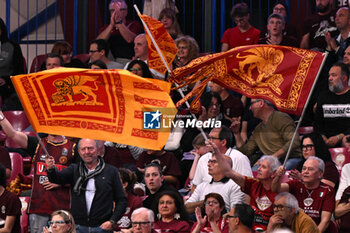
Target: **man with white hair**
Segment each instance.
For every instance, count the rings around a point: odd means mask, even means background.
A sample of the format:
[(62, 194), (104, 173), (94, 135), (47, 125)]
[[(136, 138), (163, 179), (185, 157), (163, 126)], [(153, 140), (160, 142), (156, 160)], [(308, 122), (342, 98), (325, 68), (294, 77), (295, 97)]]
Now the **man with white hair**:
[(285, 170), (282, 166), (278, 169), (272, 185), (272, 191), (279, 193), (282, 192), (289, 192), (296, 196), (299, 203), (299, 207), (317, 223), (320, 232), (324, 232), (328, 227), (331, 216), (335, 208), (335, 192), (333, 188), (321, 182), (324, 172), (325, 166), (324, 162), (319, 158), (311, 155), (305, 162), (302, 169), (302, 181), (298, 180), (291, 180), (286, 183), (281, 183), (281, 178), (283, 175)]
[(226, 160), (224, 156), (213, 142), (209, 141), (209, 145), (210, 149), (216, 157), (219, 166), (226, 177), (231, 178), (234, 182), (240, 186), (242, 191), (246, 194), (250, 196), (250, 204), (255, 212), (255, 217), (253, 227), (254, 231), (261, 230), (265, 231), (267, 227), (270, 218), (273, 214), (273, 210), (272, 205), (277, 194), (271, 191), (271, 185), (276, 171), (281, 164), (275, 156), (270, 156), (266, 155), (261, 157), (259, 161), (259, 166), (257, 175), (256, 179), (251, 178), (240, 174), (233, 170), (230, 163)]
[(274, 230), (276, 229), (284, 228), (288, 228), (295, 232), (302, 233), (319, 232), (318, 228), (314, 221), (299, 208), (298, 201), (293, 195), (287, 192), (284, 192), (279, 194), (275, 197), (275, 201), (273, 207), (274, 211), (274, 215), (270, 219), (268, 227), (266, 233), (274, 232), (278, 232)]
[(133, 212), (131, 216), (132, 226), (131, 230), (123, 230), (123, 232), (142, 233), (150, 233), (154, 232), (153, 228), (154, 218), (154, 214), (152, 210), (142, 207), (133, 211)]

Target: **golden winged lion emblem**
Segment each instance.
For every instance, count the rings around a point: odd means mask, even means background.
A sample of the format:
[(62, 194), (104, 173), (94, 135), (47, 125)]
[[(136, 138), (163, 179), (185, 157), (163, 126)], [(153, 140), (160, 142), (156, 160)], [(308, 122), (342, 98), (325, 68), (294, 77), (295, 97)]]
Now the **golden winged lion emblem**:
[[(50, 104), (53, 106), (68, 105), (103, 105), (103, 103), (97, 101), (97, 95), (93, 92), (98, 90), (98, 81), (96, 81), (97, 77), (86, 76), (80, 75), (73, 75), (63, 79), (56, 79), (53, 83), (57, 90), (51, 97), (54, 103)], [(92, 81), (95, 87), (93, 88), (87, 85), (83, 85), (88, 81)], [(72, 97), (80, 94), (84, 97), (78, 100)]]
[[(251, 85), (256, 86), (265, 87), (269, 87), (273, 90), (278, 94), (281, 95), (282, 93), (279, 87), (283, 80), (283, 76), (280, 74), (274, 74), (279, 64), (283, 61), (284, 55), (282, 51), (271, 47), (254, 47), (243, 52), (250, 54), (241, 55), (241, 53), (237, 54), (236, 58), (241, 59), (245, 59), (239, 62), (239, 69), (233, 69), (233, 72)], [(258, 72), (258, 76), (255, 78), (252, 77), (252, 72), (255, 68)]]

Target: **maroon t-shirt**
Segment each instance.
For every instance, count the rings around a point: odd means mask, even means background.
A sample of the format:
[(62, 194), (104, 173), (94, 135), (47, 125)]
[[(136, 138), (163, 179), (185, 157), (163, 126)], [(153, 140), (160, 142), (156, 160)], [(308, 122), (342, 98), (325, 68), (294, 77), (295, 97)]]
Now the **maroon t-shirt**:
[(14, 194), (4, 189), (4, 193), (0, 196), (0, 218), (1, 220), (5, 220), (7, 215), (8, 216), (16, 216), (16, 219), (13, 227), (11, 233), (20, 233), (21, 231), (20, 225), (21, 207), (21, 202), (19, 198)]
[(177, 177), (181, 175), (181, 172), (178, 161), (175, 156), (172, 152), (166, 152), (163, 154), (159, 155), (147, 154), (146, 152), (142, 152), (144, 153), (141, 153), (138, 159), (136, 166), (139, 168), (143, 168), (148, 164), (155, 161), (160, 162), (160, 165), (163, 170), (163, 174), (166, 175), (170, 175), (175, 176)]
[(240, 99), (231, 95), (229, 95), (226, 99), (222, 101), (223, 109), (223, 113), (227, 116), (231, 118), (234, 117), (238, 117), (242, 115), (243, 111), (244, 110), (243, 105)]
[(297, 180), (291, 180), (287, 182), (289, 186), (289, 192), (293, 194), (297, 198), (300, 208), (309, 216), (315, 221), (316, 225), (320, 224), (321, 218), (321, 211), (327, 211), (333, 213), (335, 206), (335, 192), (333, 188), (321, 182), (318, 188), (311, 190), (307, 189), (304, 184)]
[(276, 194), (270, 190), (266, 190), (263, 185), (260, 181), (249, 177), (245, 177), (245, 183), (244, 187), (242, 191), (247, 194), (251, 197), (250, 204), (253, 209), (254, 209), (255, 213), (255, 217), (253, 227), (254, 231), (258, 229), (266, 230), (270, 218), (274, 213), (272, 206), (274, 202)]
[[(114, 58), (126, 58), (131, 59), (134, 54), (134, 44), (133, 42), (129, 43), (123, 38), (119, 30), (113, 29), (110, 37), (107, 41), (111, 52)], [(131, 20), (126, 20), (125, 26), (126, 24), (126, 26), (129, 30), (137, 35), (141, 33), (142, 32), (142, 28), (141, 24), (137, 21)], [(105, 30), (109, 25), (105, 25), (99, 30), (99, 34)]]
[[(29, 213), (34, 214), (42, 214), (49, 215), (54, 211), (59, 209), (70, 210), (70, 191), (69, 187), (61, 186), (52, 190), (45, 190), (42, 184), (47, 179), (45, 159), (46, 155), (39, 143), (37, 150), (33, 159), (34, 169), (34, 175), (32, 185), (32, 191), (29, 208)], [(55, 161), (55, 165), (58, 170), (62, 170), (71, 164), (73, 159), (74, 153), (74, 149), (75, 143), (74, 143), (66, 139), (63, 143), (57, 144), (49, 143), (45, 137), (42, 141), (47, 150), (50, 155), (54, 157)]]
[(113, 147), (105, 146), (105, 152), (103, 158), (105, 162), (105, 163), (109, 164), (118, 168), (122, 166), (120, 155), (117, 149), (118, 148)]
[(191, 229), (191, 225), (186, 221), (182, 220), (175, 220), (175, 219), (172, 221), (167, 223), (159, 220), (160, 221), (155, 221), (154, 226), (153, 228), (155, 232), (160, 233), (170, 232), (171, 233), (189, 233)]
[[(221, 233), (228, 233), (229, 231), (229, 225), (228, 220), (227, 218), (223, 218), (221, 217), (217, 223), (218, 227), (219, 228)], [(213, 231), (209, 222), (207, 220), (206, 222), (202, 227), (200, 230), (200, 233), (212, 233)], [(191, 232), (193, 231), (197, 224), (197, 222), (196, 221), (192, 227)]]
[(127, 197), (128, 203), (128, 205), (124, 214), (121, 218), (117, 223), (116, 227), (115, 227), (114, 231), (120, 231), (120, 229), (127, 229), (131, 227), (131, 215), (134, 210), (138, 208), (143, 207), (142, 200), (144, 198), (137, 196), (136, 196), (130, 193), (129, 192)]

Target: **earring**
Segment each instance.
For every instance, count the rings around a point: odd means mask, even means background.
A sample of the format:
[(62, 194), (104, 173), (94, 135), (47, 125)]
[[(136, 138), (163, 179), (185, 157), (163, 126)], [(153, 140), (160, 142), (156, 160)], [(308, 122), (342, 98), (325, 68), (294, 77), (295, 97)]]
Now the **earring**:
[(158, 213), (157, 216), (158, 219), (161, 220), (161, 216), (162, 217), (160, 213)]
[(180, 214), (179, 213), (175, 213), (174, 217), (176, 220), (180, 219)]

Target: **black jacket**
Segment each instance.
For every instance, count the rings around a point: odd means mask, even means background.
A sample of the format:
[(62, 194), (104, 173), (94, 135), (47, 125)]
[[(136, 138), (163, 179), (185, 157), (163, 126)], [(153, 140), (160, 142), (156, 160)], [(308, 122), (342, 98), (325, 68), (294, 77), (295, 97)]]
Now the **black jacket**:
[[(79, 196), (77, 193), (73, 192), (73, 187), (79, 176), (78, 165), (76, 164), (72, 164), (61, 171), (57, 171), (56, 169), (51, 169), (47, 171), (47, 175), (50, 181), (51, 182), (59, 184), (71, 184), (71, 212), (74, 218), (76, 224), (92, 227), (99, 226), (106, 221), (111, 220), (117, 222), (123, 215), (127, 206), (127, 202), (117, 168), (106, 164), (102, 172), (94, 177), (95, 180), (96, 190), (91, 207), (89, 216), (87, 212), (84, 187), (86, 187), (86, 182), (83, 186), (83, 190)], [(113, 212), (113, 202), (117, 203)]]

